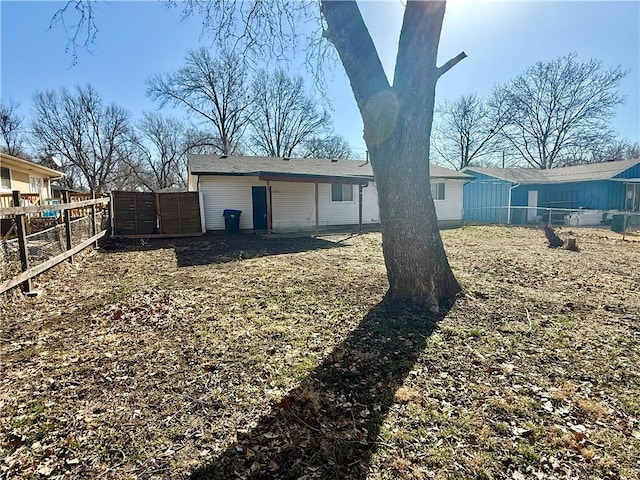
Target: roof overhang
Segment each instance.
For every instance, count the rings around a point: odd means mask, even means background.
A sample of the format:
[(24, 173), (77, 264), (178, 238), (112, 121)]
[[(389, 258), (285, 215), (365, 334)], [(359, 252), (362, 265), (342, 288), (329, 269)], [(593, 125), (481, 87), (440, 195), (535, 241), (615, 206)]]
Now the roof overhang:
[[(503, 176), (497, 174), (485, 172), (478, 170), (476, 170), (472, 167), (466, 167), (460, 171), (464, 173), (475, 179), (473, 173), (483, 175), (511, 183), (520, 183), (515, 180), (507, 178)], [(466, 173), (471, 171), (472, 173)]]
[(640, 183), (640, 178), (616, 178), (614, 179), (610, 179), (613, 181), (628, 184), (636, 184)]
[(471, 181), (475, 178), (471, 175), (467, 175), (463, 176), (459, 175), (450, 175), (452, 176), (444, 175), (430, 175), (430, 179), (435, 180), (444, 180), (461, 181), (466, 182)]
[(319, 183), (342, 184), (354, 184), (365, 185), (374, 180), (373, 177), (360, 177), (338, 176), (315, 175), (280, 173), (259, 173), (259, 179), (263, 181), (293, 182), (298, 183)]
[(3, 153), (0, 153), (0, 159), (2, 164), (7, 164), (10, 166), (18, 167), (30, 172), (35, 172), (46, 175), (51, 179), (63, 177), (65, 174), (63, 173), (26, 160)]

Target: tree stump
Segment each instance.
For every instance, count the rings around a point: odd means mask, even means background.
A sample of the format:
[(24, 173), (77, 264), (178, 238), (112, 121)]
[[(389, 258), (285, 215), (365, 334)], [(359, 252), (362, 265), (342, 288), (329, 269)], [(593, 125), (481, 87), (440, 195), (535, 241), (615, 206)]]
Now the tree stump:
[(567, 248), (567, 250), (576, 251), (576, 252), (579, 251), (579, 247), (578, 249), (576, 238), (569, 238), (567, 242), (566, 250)]

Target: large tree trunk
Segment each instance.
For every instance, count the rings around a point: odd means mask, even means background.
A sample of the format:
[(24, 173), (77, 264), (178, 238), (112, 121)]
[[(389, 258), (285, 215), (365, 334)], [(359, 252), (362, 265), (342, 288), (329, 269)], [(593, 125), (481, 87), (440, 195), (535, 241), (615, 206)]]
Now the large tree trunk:
[(350, 81), (364, 124), (364, 135), (377, 184), (384, 255), (390, 287), (389, 294), (392, 299), (406, 300), (435, 309), (449, 307), (460, 289), (448, 263), (438, 228), (434, 204), (431, 196), (429, 176), (429, 146), (435, 99), (435, 88), (438, 78), (466, 55), (461, 54), (441, 67), (436, 66), (437, 52), (444, 13), (444, 2), (407, 1), (398, 50), (393, 88), (389, 84), (370, 36), (354, 1), (322, 1), (322, 10), (327, 26), (326, 36), (337, 49)]
[(424, 150), (428, 148), (427, 142), (420, 144), (420, 137), (410, 125), (424, 125), (408, 115), (408, 128), (402, 129), (400, 125), (391, 133), (387, 141), (371, 150), (370, 156), (375, 175), (378, 193), (384, 256), (390, 288), (388, 293), (392, 299), (406, 300), (434, 308), (449, 308), (460, 289), (448, 263), (438, 228), (434, 204), (430, 193), (429, 170)]

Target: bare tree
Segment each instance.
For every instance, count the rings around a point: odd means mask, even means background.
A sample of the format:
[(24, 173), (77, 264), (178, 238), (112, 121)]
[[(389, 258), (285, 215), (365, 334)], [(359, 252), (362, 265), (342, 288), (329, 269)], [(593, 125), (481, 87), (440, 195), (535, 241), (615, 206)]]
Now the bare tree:
[(129, 115), (125, 110), (114, 104), (105, 105), (99, 95), (91, 85), (77, 87), (72, 91), (63, 88), (60, 92), (50, 91), (38, 93), (34, 96), (33, 106), (34, 110), (33, 133), (43, 150), (55, 155), (78, 170), (85, 186), (92, 190), (103, 190), (107, 188), (113, 175), (130, 152), (128, 144), (130, 128)]
[(251, 147), (256, 153), (276, 157), (290, 157), (302, 142), (327, 130), (330, 120), (328, 113), (323, 110), (319, 110), (315, 101), (305, 92), (303, 79), (299, 76), (291, 77), (282, 70), (278, 70), (272, 76), (265, 71), (258, 72), (253, 82), (251, 91), (253, 99), (250, 120), (251, 129), (250, 140)]
[(2, 144), (0, 147), (0, 151), (16, 157), (25, 157), (26, 153), (24, 149), (25, 133), (25, 129), (23, 124), (24, 118), (18, 114), (19, 104), (11, 99), (0, 102), (0, 132), (2, 139)]
[(637, 142), (633, 143), (626, 140), (614, 139), (607, 144), (603, 149), (594, 152), (594, 161), (599, 162), (605, 162), (623, 160), (628, 160), (640, 158), (640, 144)]
[(303, 157), (313, 158), (336, 159), (349, 159), (353, 158), (353, 153), (349, 145), (348, 141), (339, 135), (332, 134), (325, 137), (314, 137), (303, 141), (301, 149)]
[[(436, 309), (451, 305), (460, 288), (449, 265), (439, 233), (435, 209), (429, 186), (429, 161), (430, 139), (435, 101), (435, 89), (438, 79), (466, 56), (464, 52), (437, 67), (437, 54), (445, 9), (444, 1), (407, 1), (400, 36), (393, 85), (389, 83), (373, 43), (355, 0), (332, 1), (320, 0), (320, 15), (322, 36), (334, 46), (345, 69), (364, 123), (364, 136), (377, 184), (383, 242), (383, 249), (389, 282), (389, 299), (410, 301)], [(224, 0), (187, 0), (181, 3), (184, 15), (200, 15), (212, 35), (220, 42), (230, 39), (234, 46), (242, 45), (247, 49), (261, 52), (270, 45), (286, 46), (292, 43), (289, 38), (299, 39), (294, 26), (311, 17), (316, 1), (282, 2), (275, 0), (236, 2)], [(309, 51), (314, 52), (319, 44), (317, 38), (312, 40)], [(79, 5), (90, 0), (78, 0)]]
[(567, 166), (594, 163), (600, 163), (640, 158), (640, 144), (617, 138), (612, 135), (607, 137), (594, 138), (592, 144), (568, 149), (567, 153), (563, 158), (563, 165)]
[(504, 109), (497, 108), (489, 111), (485, 105), (484, 101), (475, 94), (464, 94), (452, 102), (446, 101), (439, 105), (436, 110), (438, 120), (434, 122), (434, 130), (432, 134), (432, 147), (442, 161), (457, 170), (461, 170), (482, 157), (495, 151), (493, 141), (503, 128), (507, 116)]
[(502, 132), (503, 137), (523, 162), (534, 168), (547, 169), (564, 165), (572, 158), (574, 150), (588, 148), (610, 135), (609, 122), (617, 105), (621, 104), (623, 100), (618, 93), (619, 84), (626, 73), (619, 67), (604, 69), (600, 61), (592, 60), (585, 62), (578, 61), (575, 53), (549, 62), (539, 62), (508, 83), (497, 88), (492, 97), (492, 105), (501, 104), (501, 108), (506, 108), (510, 116)]
[(173, 187), (185, 187), (187, 170), (186, 161), (186, 152), (203, 147), (218, 147), (218, 140), (215, 136), (188, 127), (182, 122), (172, 117), (163, 117), (157, 113), (150, 113), (146, 112), (137, 127), (138, 136), (135, 140), (139, 154), (140, 168), (136, 169), (136, 174), (143, 185), (150, 190), (155, 190)]
[(205, 48), (187, 53), (185, 66), (174, 73), (165, 75), (157, 75), (149, 79), (147, 93), (152, 99), (160, 101), (161, 106), (168, 104), (185, 107), (189, 112), (194, 113), (212, 124), (219, 138), (219, 153), (230, 154), (234, 153), (240, 144), (243, 132), (249, 120), (249, 108), (252, 100), (247, 95), (247, 73), (241, 58), (231, 53), (222, 53), (216, 60)]
[(135, 155), (137, 151), (134, 144), (130, 144), (130, 154), (125, 161), (118, 162), (111, 175), (109, 181), (109, 189), (123, 191), (143, 191), (148, 190), (146, 183), (140, 180), (145, 178), (144, 173), (144, 163)]

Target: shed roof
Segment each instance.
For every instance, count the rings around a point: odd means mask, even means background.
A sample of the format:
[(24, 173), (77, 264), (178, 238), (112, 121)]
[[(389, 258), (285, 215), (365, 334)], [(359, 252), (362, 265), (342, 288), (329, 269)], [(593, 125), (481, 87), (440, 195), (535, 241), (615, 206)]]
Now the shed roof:
[(509, 182), (523, 184), (536, 184), (559, 183), (605, 180), (609, 180), (626, 170), (640, 163), (640, 158), (636, 159), (599, 163), (549, 169), (545, 170), (526, 168), (496, 168), (468, 167), (463, 171), (472, 172), (476, 172), (509, 181)]
[[(188, 159), (189, 172), (194, 175), (233, 175), (250, 176), (271, 175), (299, 177), (325, 177), (368, 180), (373, 180), (373, 172), (370, 164), (361, 160), (339, 160), (308, 158), (291, 158), (247, 156), (229, 156), (225, 157), (189, 154)], [(470, 180), (472, 176), (456, 171), (430, 164), (430, 178)]]

